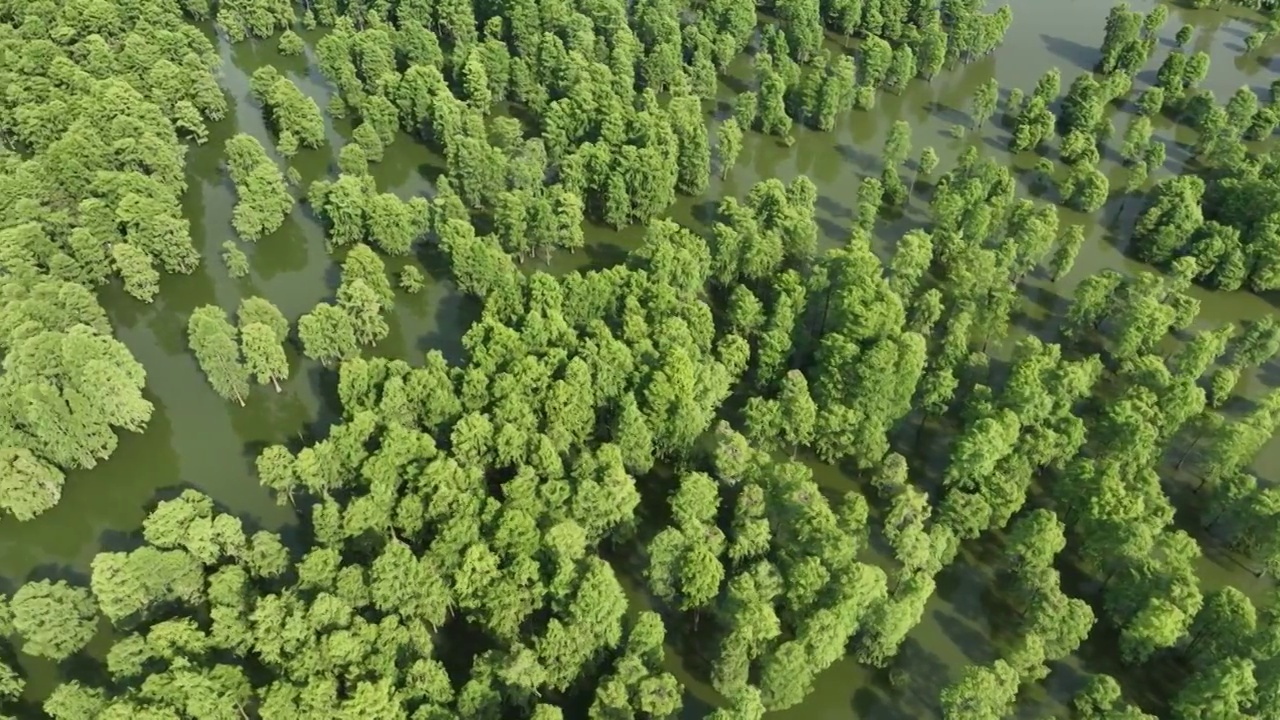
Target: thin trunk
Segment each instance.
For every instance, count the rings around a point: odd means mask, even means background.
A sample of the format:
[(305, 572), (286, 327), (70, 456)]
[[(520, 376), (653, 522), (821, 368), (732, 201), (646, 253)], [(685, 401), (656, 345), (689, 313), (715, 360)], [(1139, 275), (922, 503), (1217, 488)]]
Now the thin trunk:
[(820, 337), (825, 329), (825, 326), (827, 318), (832, 290), (828, 288), (825, 295), (823, 306), (818, 328), (816, 328), (816, 334)]
[(271, 380), (275, 390), (277, 393), (281, 392), (281, 388), (276, 378), (273, 376)]
[(1201, 631), (1195, 634), (1184, 650), (1188, 655), (1192, 655), (1194, 649), (1204, 637), (1206, 633), (1203, 629)]
[(1176, 464), (1175, 469), (1180, 470), (1191, 453), (1206, 433), (1202, 431), (1201, 433), (1197, 435), (1193, 441), (1183, 453)]
[(1206, 531), (1211, 530), (1214, 525), (1224, 516), (1226, 511), (1224, 510), (1220, 510), (1208, 523), (1203, 526)]
[(1208, 476), (1200, 478), (1200, 482), (1193, 491), (1193, 493), (1198, 494), (1199, 492), (1204, 486), (1208, 481)]

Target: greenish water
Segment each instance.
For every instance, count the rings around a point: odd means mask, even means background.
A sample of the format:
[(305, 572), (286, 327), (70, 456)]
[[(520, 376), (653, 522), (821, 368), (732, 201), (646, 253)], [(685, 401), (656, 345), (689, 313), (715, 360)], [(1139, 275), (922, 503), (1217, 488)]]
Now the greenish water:
[[(205, 263), (191, 276), (165, 277), (155, 304), (143, 305), (111, 288), (103, 296), (117, 333), (148, 370), (147, 396), (157, 408), (145, 434), (123, 436), (115, 456), (92, 471), (72, 473), (58, 507), (30, 523), (3, 522), (0, 532), (0, 577), (17, 584), (34, 575), (86, 573), (95, 551), (129, 544), (149, 506), (184, 487), (196, 487), (252, 524), (286, 530), (294, 520), (290, 510), (277, 506), (253, 477), (253, 458), (264, 445), (323, 433), (337, 412), (333, 376), (291, 350), (291, 377), (280, 394), (257, 388), (245, 408), (219, 399), (209, 388), (186, 346), (186, 319), (194, 308), (213, 302), (232, 312), (241, 297), (258, 294), (273, 300), (292, 321), (336, 290), (337, 266), (325, 249), (322, 227), (301, 202), (279, 231), (253, 245), (242, 244), (254, 271), (241, 281), (230, 278), (219, 256), (221, 243), (235, 237), (229, 222), (234, 195), (221, 164), (222, 143), (235, 132), (248, 132), (273, 147), (260, 110), (248, 96), (248, 75), (264, 64), (275, 65), (325, 108), (330, 90), (306, 57), (281, 57), (273, 41), (219, 44), (232, 112), (211, 131), (209, 142), (189, 151), (186, 211)], [(1063, 73), (1063, 88), (1094, 63), (1111, 0), (1013, 0), (1014, 24), (998, 53), (925, 82), (915, 81), (901, 96), (881, 95), (874, 111), (849, 113), (830, 134), (796, 128), (794, 146), (784, 149), (775, 138), (749, 136), (735, 169), (726, 180), (714, 179), (704, 198), (683, 199), (671, 210), (675, 219), (699, 228), (722, 195), (741, 195), (760, 178), (808, 175), (819, 187), (818, 215), (826, 243), (846, 238), (859, 180), (880, 171), (879, 153), (892, 121), (904, 119), (913, 124), (914, 157), (926, 144), (936, 147), (944, 170), (968, 143), (1021, 169), (1031, 167), (1035, 156), (1008, 157), (1005, 130), (996, 122), (960, 141), (948, 135), (950, 125), (969, 123), (964, 111), (976, 86), (994, 75), (1004, 88), (1030, 89), (1043, 72), (1056, 65)], [(992, 660), (1011, 622), (993, 579), (999, 539), (984, 539), (965, 548), (955, 565), (939, 575), (937, 592), (897, 660), (909, 675), (906, 687), (890, 688), (886, 675), (845, 660), (828, 670), (804, 705), (771, 716), (786, 720), (909, 719), (935, 717), (937, 692), (966, 665)], [(393, 273), (405, 262), (421, 262), (430, 282), (420, 296), (399, 295), (389, 336), (373, 353), (416, 361), (431, 347), (457, 358), (460, 335), (477, 311), (473, 303), (459, 296), (438, 259), (425, 255), (387, 262)], [(1210, 52), (1214, 61), (1205, 84), (1222, 100), (1245, 83), (1265, 97), (1280, 60), (1237, 59), (1249, 25), (1226, 14), (1173, 9), (1150, 68), (1139, 76), (1135, 90), (1148, 85), (1175, 32), (1185, 22), (1198, 26), (1190, 49)], [(1020, 329), (1053, 338), (1064, 301), (1078, 280), (1103, 268), (1143, 269), (1123, 255), (1126, 230), (1138, 205), (1132, 201), (1117, 223), (1113, 205), (1092, 216), (1062, 210), (1063, 223), (1084, 223), (1089, 239), (1071, 275), (1055, 286), (1040, 278), (1031, 280)], [(1057, 665), (1042, 686), (1023, 690), (1022, 717), (1061, 713), (1083, 670), (1117, 672), (1100, 624), (1078, 657)], [(379, 187), (405, 198), (429, 194), (441, 160), (408, 138), (400, 138), (372, 170)], [(615, 262), (641, 237), (638, 229), (617, 232), (591, 227), (587, 250), (551, 260), (553, 271)], [(1244, 293), (1200, 293), (1202, 325), (1253, 318), (1276, 310), (1269, 300)], [(300, 152), (291, 162), (304, 179), (297, 195), (314, 179), (335, 172), (337, 150), (351, 134), (349, 122), (327, 119), (328, 146)], [(1206, 549), (1201, 571), (1206, 589), (1231, 583), (1253, 593), (1263, 586), (1202, 539)], [(716, 694), (696, 679), (672, 647), (670, 666), (691, 689), (686, 716), (699, 718)], [(1178, 171), (1193, 134), (1164, 120), (1156, 126), (1169, 144), (1166, 172)], [(904, 229), (923, 220), (923, 200), (916, 196), (901, 221), (880, 225), (881, 248), (887, 251)], [(860, 486), (857, 479), (815, 463), (819, 483), (836, 492)], [(1260, 478), (1271, 482), (1280, 468), (1280, 450), (1273, 441), (1255, 467)], [(1236, 392), (1252, 397), (1264, 391), (1277, 368), (1244, 379)], [(47, 689), (55, 669), (29, 661), (32, 694)], [(1128, 125), (1123, 110), (1112, 110), (1118, 134)], [(1122, 185), (1123, 172), (1108, 160), (1114, 188)], [(631, 588), (638, 605), (645, 601), (641, 591)], [(1085, 594), (1088, 582), (1067, 592)], [(1153, 2), (1130, 3), (1144, 12)], [(726, 113), (723, 101), (708, 113)]]

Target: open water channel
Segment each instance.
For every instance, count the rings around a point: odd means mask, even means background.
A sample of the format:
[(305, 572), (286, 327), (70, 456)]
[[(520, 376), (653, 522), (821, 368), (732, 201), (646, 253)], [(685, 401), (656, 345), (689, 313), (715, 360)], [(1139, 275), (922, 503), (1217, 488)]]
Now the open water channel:
[[(249, 97), (248, 77), (258, 66), (273, 64), (325, 107), (331, 90), (306, 56), (280, 57), (274, 40), (230, 44), (218, 38), (231, 113), (212, 129), (208, 143), (190, 149), (185, 210), (205, 263), (191, 276), (165, 276), (154, 304), (143, 304), (110, 287), (103, 298), (117, 333), (147, 369), (147, 396), (157, 408), (145, 434), (123, 436), (115, 456), (90, 471), (71, 473), (60, 505), (31, 522), (0, 521), (0, 578), (13, 585), (31, 577), (85, 575), (96, 551), (128, 544), (149, 507), (187, 487), (197, 488), (251, 525), (287, 531), (295, 521), (291, 510), (277, 506), (253, 475), (253, 458), (264, 445), (321, 434), (337, 414), (333, 375), (290, 350), (292, 375), (280, 394), (259, 387), (244, 408), (214, 395), (185, 342), (187, 317), (194, 308), (214, 302), (232, 313), (241, 297), (261, 294), (276, 303), (291, 321), (336, 291), (338, 266), (325, 250), (323, 228), (300, 202), (281, 230), (249, 247), (252, 275), (240, 280), (230, 278), (219, 256), (223, 241), (236, 239), (229, 220), (235, 196), (221, 163), (222, 145), (235, 132), (248, 132), (272, 148), (261, 110)], [(819, 222), (828, 244), (846, 239), (859, 178), (880, 172), (879, 156), (886, 131), (896, 119), (912, 123), (914, 151), (934, 145), (944, 172), (965, 145), (976, 144), (982, 153), (1028, 169), (1036, 158), (1008, 156), (1006, 131), (995, 121), (959, 140), (949, 135), (950, 125), (970, 123), (965, 111), (976, 86), (994, 75), (1003, 88), (1031, 89), (1042, 72), (1057, 66), (1065, 88), (1096, 61), (1111, 0), (1011, 0), (1015, 19), (1002, 47), (993, 55), (939, 75), (932, 83), (915, 80), (901, 96), (881, 95), (874, 110), (849, 112), (829, 134), (796, 128), (794, 145), (786, 149), (773, 138), (751, 134), (730, 177), (714, 180), (703, 199), (682, 199), (672, 211), (676, 219), (702, 230), (713, 200), (727, 194), (743, 195), (757, 179), (807, 174), (819, 187)], [(898, 657), (899, 683), (846, 659), (825, 672), (805, 704), (770, 716), (783, 720), (917, 720), (937, 716), (937, 692), (966, 665), (993, 660), (1012, 618), (994, 588), (995, 540), (967, 546), (955, 564), (938, 577), (938, 591)], [(1134, 90), (1147, 86), (1182, 23), (1197, 27), (1189, 49), (1208, 51), (1214, 59), (1206, 82), (1221, 101), (1247, 83), (1265, 99), (1280, 67), (1280, 39), (1247, 58), (1239, 58), (1250, 24), (1226, 13), (1172, 8), (1159, 48)], [(476, 313), (475, 304), (459, 295), (442, 266), (427, 259), (428, 289), (416, 296), (398, 294), (389, 336), (373, 353), (418, 362), (426, 349), (439, 348), (453, 361), (460, 355), (459, 338)], [(1116, 222), (1114, 204), (1091, 217), (1063, 210), (1063, 222), (1086, 223), (1088, 240), (1071, 275), (1055, 286), (1040, 278), (1030, 281), (1020, 328), (1052, 338), (1066, 298), (1080, 279), (1103, 268), (1144, 269), (1123, 253), (1136, 202)], [(1101, 623), (1076, 658), (1057, 664), (1041, 687), (1023, 691), (1022, 717), (1059, 716), (1086, 671), (1124, 672), (1116, 667)], [(405, 197), (430, 194), (442, 160), (407, 138), (401, 138), (371, 170), (380, 188)], [(1248, 294), (1200, 292), (1202, 325), (1251, 319), (1277, 310), (1271, 300)], [(591, 227), (586, 251), (552, 260), (552, 269), (616, 262), (641, 237), (638, 229), (617, 232)], [(350, 123), (327, 118), (329, 144), (301, 152), (291, 161), (303, 178), (302, 187), (336, 170), (337, 149), (350, 137)], [(1207, 545), (1201, 573), (1206, 589), (1232, 583), (1253, 594), (1265, 584)], [(671, 668), (690, 688), (685, 717), (702, 717), (716, 694), (691, 676), (676, 640), (669, 654)], [(1189, 132), (1165, 121), (1158, 128), (1169, 145), (1166, 172), (1176, 172), (1185, 158)], [(1245, 378), (1237, 392), (1252, 398), (1280, 382), (1280, 370), (1266, 367), (1258, 376)], [(55, 668), (27, 659), (31, 693), (44, 694), (55, 677)], [(1274, 482), (1280, 469), (1280, 449), (1272, 442), (1254, 467), (1260, 479)], [(835, 492), (858, 483), (833, 468), (814, 464), (818, 481)], [(902, 222), (881, 229), (881, 247), (888, 249), (924, 203), (917, 196)], [(1154, 680), (1132, 675), (1124, 683), (1140, 702), (1161, 691)], [(1122, 110), (1113, 110), (1118, 134), (1128, 125)], [(1123, 186), (1123, 172), (1112, 162), (1113, 187)], [(1154, 0), (1137, 0), (1133, 9), (1146, 12)], [(632, 588), (637, 605), (646, 602), (640, 589)]]

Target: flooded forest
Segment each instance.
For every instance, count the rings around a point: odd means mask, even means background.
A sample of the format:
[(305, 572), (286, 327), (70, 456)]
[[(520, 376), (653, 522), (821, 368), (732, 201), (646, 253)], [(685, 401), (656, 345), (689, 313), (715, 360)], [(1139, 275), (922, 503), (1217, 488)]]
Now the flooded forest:
[(143, 720), (863, 719), (1280, 720), (1280, 319), (1280, 6), (1273, 0), (697, 0), (0, 0), (0, 717)]

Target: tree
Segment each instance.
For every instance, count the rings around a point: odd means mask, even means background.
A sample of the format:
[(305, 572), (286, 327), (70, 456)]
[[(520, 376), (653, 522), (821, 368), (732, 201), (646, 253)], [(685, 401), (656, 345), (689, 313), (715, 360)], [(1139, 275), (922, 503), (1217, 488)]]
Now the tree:
[(1020, 682), (1018, 674), (1005, 660), (997, 660), (990, 666), (972, 666), (966, 669), (961, 679), (945, 688), (941, 696), (943, 715), (948, 720), (999, 720), (1007, 715), (1013, 706)]
[(1280, 323), (1271, 315), (1265, 315), (1261, 318), (1245, 324), (1242, 332), (1232, 346), (1231, 366), (1237, 369), (1261, 366), (1280, 353)]
[(940, 162), (937, 153), (931, 146), (927, 146), (921, 152), (918, 167), (918, 176), (931, 177)]
[(932, 238), (921, 230), (912, 230), (905, 234), (900, 241), (892, 259), (890, 284), (893, 290), (905, 298), (913, 296), (920, 283), (932, 265), (934, 257), (934, 249)]
[(909, 123), (905, 121), (895, 121), (889, 131), (886, 141), (883, 155), (886, 166), (895, 166), (904, 162), (911, 152), (911, 131)]
[(1221, 660), (1195, 675), (1192, 679), (1173, 700), (1173, 715), (1180, 720), (1202, 720), (1250, 717), (1248, 710), (1254, 703), (1257, 685), (1254, 675), (1254, 664), (1250, 659), (1236, 657)]
[(1062, 184), (1060, 190), (1067, 199), (1067, 203), (1073, 208), (1083, 212), (1094, 212), (1103, 206), (1108, 198), (1110, 185), (1106, 175), (1096, 168), (1084, 166), (1077, 166)]
[(904, 43), (895, 47), (885, 81), (885, 87), (895, 94), (901, 94), (911, 80), (916, 76), (918, 68), (916, 56), (910, 45)]
[(26, 448), (1, 448), (0, 453), (0, 508), (20, 521), (29, 520), (53, 508), (61, 497), (64, 475), (59, 469)]
[(399, 287), (407, 293), (416, 294), (423, 290), (425, 286), (425, 278), (420, 270), (415, 265), (406, 265), (401, 270), (399, 274)]
[(202, 371), (217, 394), (225, 399), (234, 400), (243, 406), (249, 390), (248, 379), (249, 373), (241, 359), (237, 331), (229, 322), (224, 311), (216, 306), (208, 305), (196, 309), (188, 320), (188, 341)]
[(288, 192), (281, 172), (256, 139), (241, 132), (228, 140), (224, 150), (230, 175), (236, 189), (237, 201), (232, 214), (232, 223), (240, 237), (246, 241), (253, 242), (279, 229), (295, 201)]
[(731, 117), (723, 121), (718, 129), (716, 147), (721, 179), (726, 178), (736, 162), (742, 148), (743, 134), (743, 129), (735, 117)]
[(783, 378), (779, 394), (780, 411), (787, 421), (782, 430), (783, 439), (795, 448), (808, 445), (813, 440), (817, 413), (817, 407), (810, 393), (808, 384), (803, 374), (796, 370), (790, 370)]
[(280, 36), (278, 40), (278, 49), (282, 56), (292, 56), (301, 54), (304, 49), (304, 43), (300, 36), (291, 30), (287, 29)]
[(240, 328), (241, 344), (245, 370), (261, 384), (271, 383), (278, 393), (280, 389), (279, 382), (288, 378), (288, 363), (280, 340), (272, 328), (262, 323), (254, 322)]
[(979, 128), (995, 113), (999, 96), (999, 86), (997, 81), (993, 78), (979, 85), (971, 101), (971, 114), (973, 118), (973, 128)]
[(248, 275), (250, 271), (249, 261), (244, 252), (237, 247), (233, 241), (228, 240), (222, 244), (223, 252), (221, 256), (230, 276), (237, 279), (242, 278)]
[(29, 654), (56, 660), (62, 660), (81, 650), (95, 635), (97, 628), (97, 612), (92, 598), (86, 589), (72, 586), (65, 581), (40, 580), (23, 584), (15, 593), (9, 605), (13, 628), (24, 640), (23, 651)]
[(1078, 717), (1082, 720), (1108, 720), (1112, 718), (1122, 718), (1126, 720), (1154, 720), (1154, 717), (1141, 712), (1123, 701), (1120, 685), (1109, 675), (1091, 675), (1086, 683), (1077, 693), (1072, 702)]
[(321, 303), (310, 312), (300, 317), (298, 323), (298, 336), (302, 344), (305, 355), (325, 365), (354, 356), (360, 351), (351, 316), (338, 307), (327, 303)]
[(1074, 224), (1067, 227), (1066, 231), (1060, 239), (1050, 262), (1050, 273), (1052, 280), (1056, 282), (1067, 275), (1071, 270), (1085, 240), (1083, 225)]
[(1234, 587), (1227, 586), (1208, 595), (1191, 627), (1191, 638), (1185, 650), (1202, 665), (1206, 665), (1247, 653), (1258, 626), (1256, 609), (1248, 597)]

